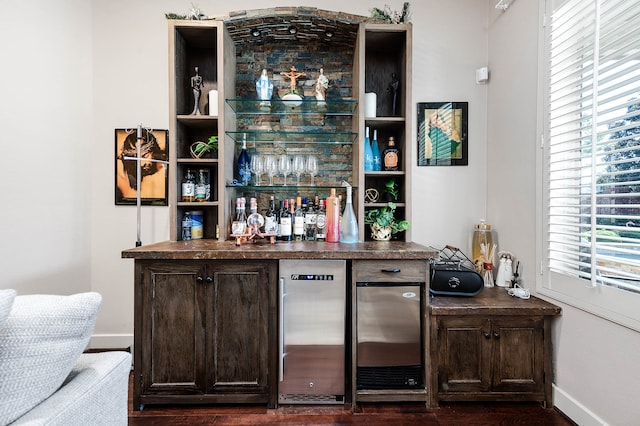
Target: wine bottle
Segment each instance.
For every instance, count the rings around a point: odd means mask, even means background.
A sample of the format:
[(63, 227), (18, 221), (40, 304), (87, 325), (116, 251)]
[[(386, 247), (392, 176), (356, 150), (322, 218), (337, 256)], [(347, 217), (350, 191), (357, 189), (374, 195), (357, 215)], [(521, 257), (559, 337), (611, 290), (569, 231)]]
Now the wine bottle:
[(268, 209), (265, 214), (265, 221), (264, 232), (267, 234), (277, 234), (278, 226), (277, 218), (277, 214), (275, 208), (275, 203), (274, 196), (270, 197), (269, 205)]
[(352, 186), (344, 182), (347, 192), (345, 208), (341, 219), (340, 234), (340, 243), (358, 243), (358, 225), (352, 203)]
[(330, 188), (330, 195), (326, 201), (326, 242), (340, 242), (340, 207), (338, 197), (336, 197), (336, 192), (335, 188)]
[(250, 158), (246, 148), (246, 134), (243, 134), (242, 143), (242, 147), (239, 155), (237, 161), (237, 180), (245, 186), (249, 184), (251, 176), (250, 163)]
[(377, 130), (374, 130), (373, 135), (373, 139), (371, 144), (372, 148), (373, 162), (373, 170), (376, 171), (381, 171), (382, 169), (382, 160), (377, 139)]
[(308, 206), (307, 210), (305, 214), (305, 240), (310, 241), (315, 241), (316, 239), (317, 212), (316, 207), (318, 198), (319, 197), (315, 196), (316, 201), (311, 201)]
[(304, 234), (304, 213), (302, 205), (301, 197), (298, 196), (296, 200), (294, 216), (293, 228), (293, 232), (295, 241), (302, 241)]
[[(365, 127), (364, 150), (364, 171), (374, 171), (373, 154), (372, 149), (370, 144), (369, 135), (369, 127)], [(327, 205), (327, 209), (329, 209), (329, 205)]]
[(326, 241), (326, 214), (325, 199), (319, 200), (318, 209), (316, 217), (316, 241)]
[(289, 200), (285, 198), (283, 209), (280, 216), (280, 240), (285, 241), (291, 241), (292, 237), (292, 215), (289, 211)]

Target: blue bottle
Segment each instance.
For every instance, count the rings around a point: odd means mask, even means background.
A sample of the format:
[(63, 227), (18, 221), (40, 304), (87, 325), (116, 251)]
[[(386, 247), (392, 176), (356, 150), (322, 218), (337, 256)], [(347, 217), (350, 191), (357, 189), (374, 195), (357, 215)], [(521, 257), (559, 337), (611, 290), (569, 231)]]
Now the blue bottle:
[(365, 172), (370, 171), (374, 171), (373, 153), (372, 150), (369, 139), (369, 127), (365, 127), (364, 150), (364, 168)]
[(373, 171), (381, 171), (382, 169), (382, 161), (377, 139), (377, 130), (374, 130), (372, 143), (371, 144), (372, 148), (373, 164)]
[(236, 171), (237, 180), (244, 185), (248, 185), (251, 177), (250, 162), (250, 158), (247, 152), (246, 143), (246, 134), (243, 134), (242, 145), (241, 151), (239, 155), (237, 160)]

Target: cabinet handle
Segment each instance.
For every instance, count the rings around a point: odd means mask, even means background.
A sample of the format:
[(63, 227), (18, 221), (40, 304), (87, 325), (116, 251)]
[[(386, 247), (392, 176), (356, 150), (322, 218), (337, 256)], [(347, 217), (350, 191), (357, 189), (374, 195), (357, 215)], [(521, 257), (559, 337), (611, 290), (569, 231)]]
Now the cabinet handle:
[(491, 334), (487, 332), (483, 332), (483, 334), (486, 339), (490, 339), (491, 335)]
[(493, 335), (495, 339), (500, 339), (500, 334), (496, 332), (494, 332)]
[(207, 276), (206, 281), (207, 284), (212, 284), (214, 280), (213, 279), (211, 276)]
[(401, 269), (396, 267), (397, 268), (386, 269), (382, 269), (381, 272), (390, 273), (400, 273), (401, 271)]
[(199, 284), (201, 284), (205, 281), (204, 280), (201, 276), (197, 276), (196, 278), (196, 282)]

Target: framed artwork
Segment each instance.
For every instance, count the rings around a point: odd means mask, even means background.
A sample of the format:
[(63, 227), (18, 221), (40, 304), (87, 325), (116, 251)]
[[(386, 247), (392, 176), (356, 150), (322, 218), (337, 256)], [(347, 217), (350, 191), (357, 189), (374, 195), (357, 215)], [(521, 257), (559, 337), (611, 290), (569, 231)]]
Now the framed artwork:
[[(167, 165), (161, 161), (168, 161), (168, 130), (158, 130), (142, 129), (140, 153), (141, 161), (141, 179), (140, 186), (141, 204), (148, 205), (164, 206), (168, 205), (168, 178)], [(115, 129), (115, 205), (137, 205), (137, 163), (135, 159), (125, 159), (125, 157), (132, 158), (137, 158), (138, 129)]]
[(468, 165), (468, 102), (429, 102), (417, 104), (418, 166), (447, 166)]

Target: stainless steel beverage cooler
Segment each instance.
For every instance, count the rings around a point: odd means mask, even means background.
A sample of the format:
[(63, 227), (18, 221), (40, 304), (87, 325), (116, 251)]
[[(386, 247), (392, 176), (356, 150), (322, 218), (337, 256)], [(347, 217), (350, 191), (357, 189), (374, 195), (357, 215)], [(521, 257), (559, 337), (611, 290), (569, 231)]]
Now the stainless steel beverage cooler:
[(421, 300), (422, 288), (420, 283), (357, 282), (356, 287), (357, 331), (357, 369), (356, 373), (357, 389), (415, 389), (424, 387), (423, 379), (424, 375), (423, 355), (424, 347), (421, 319), (422, 315)]
[(279, 260), (280, 322), (279, 404), (344, 404), (345, 388), (345, 333), (346, 299), (346, 260)]

